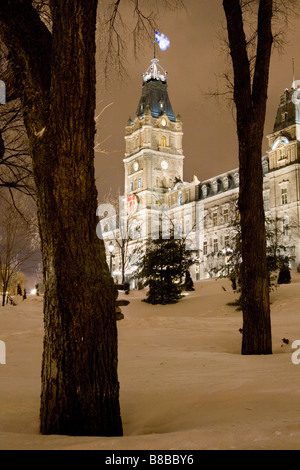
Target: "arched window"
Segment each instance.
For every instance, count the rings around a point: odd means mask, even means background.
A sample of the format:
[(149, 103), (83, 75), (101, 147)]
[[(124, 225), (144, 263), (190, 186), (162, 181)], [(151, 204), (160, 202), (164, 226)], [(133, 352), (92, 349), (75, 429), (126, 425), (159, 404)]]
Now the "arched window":
[(162, 147), (166, 147), (167, 146), (166, 137), (163, 135), (161, 138), (161, 145)]

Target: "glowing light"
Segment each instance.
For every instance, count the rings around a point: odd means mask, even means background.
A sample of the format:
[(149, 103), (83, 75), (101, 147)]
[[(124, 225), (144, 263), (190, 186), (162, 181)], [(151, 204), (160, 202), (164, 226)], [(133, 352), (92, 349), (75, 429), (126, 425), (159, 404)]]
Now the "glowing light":
[(277, 138), (273, 144), (271, 149), (274, 150), (276, 150), (280, 143), (282, 143), (286, 145), (289, 144), (289, 140), (286, 137), (282, 136), (278, 138)]
[(36, 289), (32, 289), (31, 292), (32, 295), (36, 295), (37, 291)]

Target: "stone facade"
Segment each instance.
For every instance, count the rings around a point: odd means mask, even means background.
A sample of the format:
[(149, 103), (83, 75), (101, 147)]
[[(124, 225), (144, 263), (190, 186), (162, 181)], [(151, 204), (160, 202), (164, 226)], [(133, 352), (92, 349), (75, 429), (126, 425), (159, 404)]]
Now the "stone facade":
[[(101, 233), (106, 245), (112, 248), (111, 252), (107, 251), (109, 264), (116, 282), (121, 282), (123, 264), (127, 281), (134, 277), (134, 272), (141, 260), (146, 241), (150, 237), (156, 237), (159, 230), (169, 230), (173, 228), (178, 237), (185, 237), (188, 246), (193, 252), (195, 263), (190, 271), (194, 280), (203, 279), (218, 273), (218, 266), (227, 262), (234, 230), (234, 222), (239, 218), (236, 209), (239, 187), (239, 170), (235, 169), (201, 182), (195, 175), (192, 182), (185, 182), (183, 178), (183, 168), (184, 158), (182, 144), (183, 131), (180, 116), (175, 117), (167, 92), (166, 74), (155, 58), (143, 78), (142, 96), (139, 102), (134, 120), (129, 119), (126, 127), (124, 164), (125, 172), (124, 197), (119, 201), (123, 211), (112, 207), (107, 216), (100, 221)], [(263, 194), (267, 222), (277, 220), (281, 241), (294, 258), (293, 268), (300, 264), (300, 234), (299, 230), (300, 218), (299, 208), (300, 200), (300, 118), (298, 94), (297, 89), (292, 87), (281, 96), (272, 134), (268, 136), (269, 149), (262, 159), (264, 182)]]

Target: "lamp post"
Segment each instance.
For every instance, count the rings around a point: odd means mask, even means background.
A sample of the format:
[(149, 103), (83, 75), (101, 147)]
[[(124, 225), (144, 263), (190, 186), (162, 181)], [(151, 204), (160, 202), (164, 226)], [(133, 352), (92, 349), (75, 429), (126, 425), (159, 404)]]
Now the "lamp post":
[(113, 254), (114, 248), (114, 246), (112, 242), (111, 241), (108, 247), (110, 254), (110, 273), (112, 276), (112, 260), (114, 256)]

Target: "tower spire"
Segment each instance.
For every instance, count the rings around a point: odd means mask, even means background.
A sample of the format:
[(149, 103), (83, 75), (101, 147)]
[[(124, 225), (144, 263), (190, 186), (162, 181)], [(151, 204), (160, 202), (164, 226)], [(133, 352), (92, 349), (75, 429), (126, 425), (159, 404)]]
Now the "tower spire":
[(293, 79), (292, 88), (295, 89), (296, 89), (295, 78), (295, 62), (293, 57), (292, 59), (292, 63), (293, 75)]
[(143, 75), (143, 81), (146, 82), (150, 80), (159, 80), (163, 82), (166, 82), (167, 78), (167, 72), (159, 65), (158, 64), (159, 60), (154, 57), (155, 58), (151, 60), (151, 65)]

